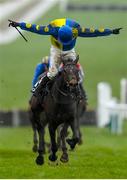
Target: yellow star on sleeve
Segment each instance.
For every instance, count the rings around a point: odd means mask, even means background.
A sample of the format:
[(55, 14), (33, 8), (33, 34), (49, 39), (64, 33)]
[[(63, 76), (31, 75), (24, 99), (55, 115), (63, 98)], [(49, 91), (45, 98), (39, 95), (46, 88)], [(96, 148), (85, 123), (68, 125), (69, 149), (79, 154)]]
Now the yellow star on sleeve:
[(90, 28), (90, 32), (93, 33), (95, 32), (95, 29), (94, 28)]
[(78, 36), (78, 32), (77, 28), (72, 28), (72, 32), (74, 37), (77, 37)]
[(87, 30), (83, 27), (81, 30), (83, 33)]
[(46, 26), (44, 29), (45, 32), (49, 32), (49, 28)]
[(104, 28), (99, 28), (99, 32), (104, 32)]
[(26, 28), (31, 28), (33, 26), (29, 23), (26, 23)]
[(36, 27), (36, 30), (40, 31), (38, 30), (40, 30), (40, 26), (38, 24)]

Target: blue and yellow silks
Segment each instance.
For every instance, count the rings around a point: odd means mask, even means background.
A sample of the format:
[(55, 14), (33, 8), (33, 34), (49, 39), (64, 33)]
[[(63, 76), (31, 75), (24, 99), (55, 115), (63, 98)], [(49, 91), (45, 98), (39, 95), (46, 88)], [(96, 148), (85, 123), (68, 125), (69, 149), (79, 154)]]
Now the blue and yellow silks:
[[(75, 46), (77, 37), (94, 37), (103, 36), (107, 36), (112, 34), (112, 30), (108, 29), (99, 28), (101, 29), (87, 28), (81, 27), (80, 24), (75, 21), (71, 19), (67, 19), (63, 18), (64, 19), (56, 19), (50, 22), (49, 25), (45, 26), (42, 26), (34, 24), (25, 23), (23, 22), (19, 23), (19, 27), (23, 30), (29, 31), (35, 33), (42, 35), (50, 35), (51, 37), (51, 44), (57, 48), (63, 50), (63, 51), (67, 51), (73, 49)], [(67, 25), (72, 29), (73, 37), (72, 41), (67, 45), (63, 45), (58, 39), (58, 32), (60, 27), (65, 26), (63, 25)]]

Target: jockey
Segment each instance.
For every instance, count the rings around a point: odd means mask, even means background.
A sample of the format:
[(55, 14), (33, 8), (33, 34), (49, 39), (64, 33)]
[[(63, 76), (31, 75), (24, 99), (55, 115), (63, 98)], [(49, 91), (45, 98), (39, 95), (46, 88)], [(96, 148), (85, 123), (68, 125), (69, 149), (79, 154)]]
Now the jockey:
[(32, 82), (32, 92), (34, 92), (36, 87), (38, 83), (38, 81), (41, 77), (41, 76), (43, 73), (48, 71), (50, 58), (48, 57), (50, 56), (47, 56), (43, 57), (41, 62), (38, 64), (37, 65), (35, 69), (34, 76)]
[(13, 21), (9, 23), (9, 26), (18, 27), (19, 27), (23, 30), (28, 31), (42, 35), (49, 35), (51, 36), (51, 40), (50, 59), (50, 64), (48, 73), (43, 77), (41, 82), (39, 86), (36, 88), (35, 92), (35, 96), (40, 92), (42, 88), (45, 88), (45, 85), (57, 74), (59, 65), (60, 65), (61, 55), (63, 55), (66, 59), (70, 58), (74, 61), (76, 59), (76, 55), (74, 47), (75, 47), (77, 37), (93, 37), (104, 36), (108, 36), (112, 34), (119, 34), (121, 28), (113, 29), (114, 30), (101, 28), (100, 29), (88, 28), (81, 27), (79, 23), (74, 20), (66, 18), (62, 18), (64, 19), (56, 19), (50, 22), (48, 25), (44, 26), (22, 22), (15, 22)]

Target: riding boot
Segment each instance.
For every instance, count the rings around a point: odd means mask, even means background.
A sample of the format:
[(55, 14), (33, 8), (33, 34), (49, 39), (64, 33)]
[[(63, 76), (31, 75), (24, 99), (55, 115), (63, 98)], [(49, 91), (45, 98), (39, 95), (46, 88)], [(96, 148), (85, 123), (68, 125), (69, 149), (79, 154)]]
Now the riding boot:
[(82, 83), (79, 84), (81, 95), (82, 93), (81, 99), (80, 97), (79, 101), (82, 105), (82, 109), (84, 113), (85, 112), (87, 108), (88, 102), (88, 101), (87, 95), (83, 87)]
[(83, 87), (82, 83), (79, 84), (79, 85), (81, 92), (82, 95), (84, 100), (87, 102), (88, 99), (87, 96), (86, 92)]
[(80, 100), (84, 100), (87, 101), (86, 94), (81, 83), (80, 83), (77, 88), (77, 96), (79, 100), (80, 102)]
[(34, 92), (33, 93), (34, 96), (41, 98), (42, 101), (44, 97), (48, 92), (46, 90), (46, 86), (49, 81), (50, 83), (50, 80), (47, 76), (48, 75), (43, 76), (39, 81), (39, 82), (36, 87)]

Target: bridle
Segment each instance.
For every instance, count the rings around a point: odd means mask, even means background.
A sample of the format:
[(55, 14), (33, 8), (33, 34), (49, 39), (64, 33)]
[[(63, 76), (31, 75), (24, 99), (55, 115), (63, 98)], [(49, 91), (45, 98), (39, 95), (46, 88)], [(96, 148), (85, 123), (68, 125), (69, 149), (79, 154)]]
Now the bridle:
[(64, 91), (64, 88), (60, 88), (57, 84), (56, 82), (56, 88), (58, 92), (62, 95), (67, 97), (68, 96), (72, 96), (70, 97), (75, 98), (75, 93), (78, 87), (79, 75), (78, 71), (79, 71), (77, 67), (75, 62), (71, 61), (67, 61), (64, 65), (62, 71), (61, 70), (61, 75), (63, 79), (64, 82), (63, 82), (66, 88), (66, 91)]
[(76, 86), (78, 84), (79, 78), (79, 71), (75, 63), (76, 62), (67, 62), (63, 67), (63, 71), (64, 81), (66, 82), (67, 86)]

